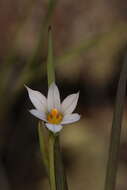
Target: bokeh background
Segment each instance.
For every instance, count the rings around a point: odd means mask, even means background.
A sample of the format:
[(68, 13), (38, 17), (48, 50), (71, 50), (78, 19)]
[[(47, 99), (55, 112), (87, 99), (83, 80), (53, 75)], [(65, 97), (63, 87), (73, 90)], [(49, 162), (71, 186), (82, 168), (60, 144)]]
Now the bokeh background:
[[(52, 24), (54, 51), (54, 60), (56, 67), (56, 72), (57, 84), (61, 92), (61, 99), (70, 94), (80, 90), (80, 97), (78, 106), (76, 111), (81, 113), (82, 117), (80, 121), (75, 124), (65, 127), (61, 134), (61, 143), (64, 162), (68, 179), (69, 190), (80, 190), (102, 190), (104, 186), (104, 182), (109, 141), (110, 132), (116, 92), (119, 75), (124, 58), (127, 51), (127, 2), (118, 0), (77, 0), (40, 0), (36, 1), (30, 0), (1, 0), (0, 3), (0, 189), (3, 190), (48, 190), (49, 186), (46, 174), (41, 158), (39, 147), (37, 131), (37, 119), (28, 113), (28, 109), (32, 107), (27, 94), (24, 84), (32, 88), (43, 92), (46, 96), (47, 90), (46, 61), (47, 53), (47, 36), (48, 26)], [(127, 190), (127, 110), (125, 106), (120, 151), (119, 167), (117, 179), (117, 190)]]

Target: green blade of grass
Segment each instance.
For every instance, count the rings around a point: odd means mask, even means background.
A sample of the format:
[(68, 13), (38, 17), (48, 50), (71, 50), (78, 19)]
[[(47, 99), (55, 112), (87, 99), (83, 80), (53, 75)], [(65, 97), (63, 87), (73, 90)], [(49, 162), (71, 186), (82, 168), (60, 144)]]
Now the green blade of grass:
[[(50, 186), (50, 190), (56, 190), (56, 181), (55, 164), (55, 160), (54, 149), (55, 141), (55, 137), (49, 130), (49, 139), (48, 148), (49, 164), (49, 178)], [(47, 73), (48, 83), (48, 87), (50, 86), (52, 82), (55, 82), (55, 72), (53, 62), (53, 55), (52, 38), (51, 27), (49, 27), (48, 34), (48, 50), (47, 67)]]
[(48, 47), (48, 52), (47, 67), (47, 73), (48, 81), (48, 85), (49, 87), (51, 83), (54, 82), (55, 82), (55, 72), (53, 60), (53, 51), (52, 42), (52, 38), (51, 27), (49, 27), (49, 32)]
[(124, 106), (126, 91), (127, 72), (127, 55), (123, 64), (118, 85), (117, 93), (116, 98), (115, 108), (113, 118), (111, 133), (109, 151), (109, 153), (107, 167), (105, 183), (105, 190), (115, 190), (116, 180), (118, 164), (119, 153), (120, 139), (121, 133), (121, 129), (123, 114)]

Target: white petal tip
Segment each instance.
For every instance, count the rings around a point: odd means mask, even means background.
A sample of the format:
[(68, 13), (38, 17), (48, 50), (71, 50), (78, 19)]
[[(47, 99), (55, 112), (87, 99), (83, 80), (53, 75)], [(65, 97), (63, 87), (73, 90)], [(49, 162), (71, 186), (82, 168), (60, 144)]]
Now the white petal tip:
[(67, 124), (74, 123), (80, 120), (81, 116), (79, 114), (75, 113), (74, 114), (66, 115), (65, 115), (62, 122), (60, 123), (63, 124)]
[(77, 120), (78, 122), (81, 118), (81, 115), (79, 115)]
[(60, 109), (60, 95), (57, 85), (56, 86), (55, 82), (51, 83), (51, 84), (48, 91), (48, 99), (47, 97), (48, 105), (48, 109), (49, 111), (54, 108), (58, 109), (59, 111)]
[(24, 84), (24, 87), (27, 88), (28, 88), (27, 85)]
[(28, 86), (24, 84), (24, 87), (27, 89), (28, 93), (30, 89), (31, 90)]
[(57, 125), (46, 123), (46, 127), (51, 131), (54, 133), (58, 133), (63, 127), (61, 125)]
[(76, 92), (78, 93), (72, 94), (66, 97), (62, 103), (62, 110), (65, 115), (67, 114), (71, 114), (75, 109), (76, 108), (79, 97), (79, 93), (81, 92)]
[(47, 101), (45, 96), (38, 91), (34, 90), (33, 90), (27, 86), (25, 85), (24, 85), (26, 88), (30, 99), (35, 108), (41, 112), (46, 112), (47, 108)]
[(79, 98), (80, 91), (79, 91), (75, 94), (77, 94), (77, 98)]

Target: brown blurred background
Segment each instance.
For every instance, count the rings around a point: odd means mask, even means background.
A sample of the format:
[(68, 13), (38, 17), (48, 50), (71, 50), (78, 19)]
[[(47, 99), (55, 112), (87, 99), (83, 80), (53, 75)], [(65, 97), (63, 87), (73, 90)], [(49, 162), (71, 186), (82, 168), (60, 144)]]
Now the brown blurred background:
[[(104, 187), (104, 181), (110, 132), (116, 91), (120, 71), (127, 49), (127, 2), (118, 0), (77, 0), (40, 0), (36, 1), (30, 0), (1, 0), (0, 3), (0, 189), (3, 190), (48, 190), (49, 186), (47, 178), (40, 155), (37, 132), (37, 119), (30, 115), (28, 111), (32, 106), (28, 98), (27, 92), (24, 88), (24, 83), (34, 89), (41, 91), (46, 95), (47, 91), (46, 65), (47, 49), (47, 29), (49, 24), (53, 25), (54, 57), (56, 65), (56, 76), (62, 99), (68, 94), (76, 92), (80, 90), (80, 97), (77, 112), (81, 113), (82, 117), (80, 121), (74, 125), (66, 126), (61, 133), (61, 141), (63, 153), (63, 158), (68, 178), (69, 190), (102, 190)], [(117, 181), (117, 190), (123, 190), (127, 189), (127, 123), (127, 110), (125, 104), (125, 111), (122, 132), (119, 167)]]

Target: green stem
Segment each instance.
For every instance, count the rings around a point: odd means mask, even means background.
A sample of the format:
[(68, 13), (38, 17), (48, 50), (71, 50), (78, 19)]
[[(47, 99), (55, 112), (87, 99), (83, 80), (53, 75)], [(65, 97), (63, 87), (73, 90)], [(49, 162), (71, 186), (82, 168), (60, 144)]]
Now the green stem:
[(113, 118), (111, 134), (110, 141), (109, 151), (109, 155), (108, 159), (106, 176), (105, 183), (105, 190), (115, 190), (116, 180), (117, 171), (118, 167), (119, 149), (120, 143), (121, 129), (123, 113), (125, 96), (126, 92), (126, 88), (127, 72), (127, 56), (123, 64), (122, 68), (118, 85), (118, 89), (117, 91), (115, 107)]
[(50, 133), (49, 140), (49, 169), (50, 185), (50, 189), (53, 190), (68, 190), (67, 182), (65, 173), (62, 160), (60, 148), (59, 135), (55, 135), (52, 133)]
[(50, 132), (49, 141), (49, 172), (50, 186), (50, 190), (56, 190), (57, 189), (56, 186), (55, 169), (55, 162), (54, 157), (55, 159), (54, 155), (54, 151), (55, 141), (55, 136), (51, 133)]
[(55, 153), (54, 152), (55, 156), (55, 164), (56, 180), (56, 185), (58, 190), (68, 190), (67, 181), (64, 168), (61, 154), (60, 145), (59, 135), (57, 135), (55, 139), (55, 151), (54, 149)]

